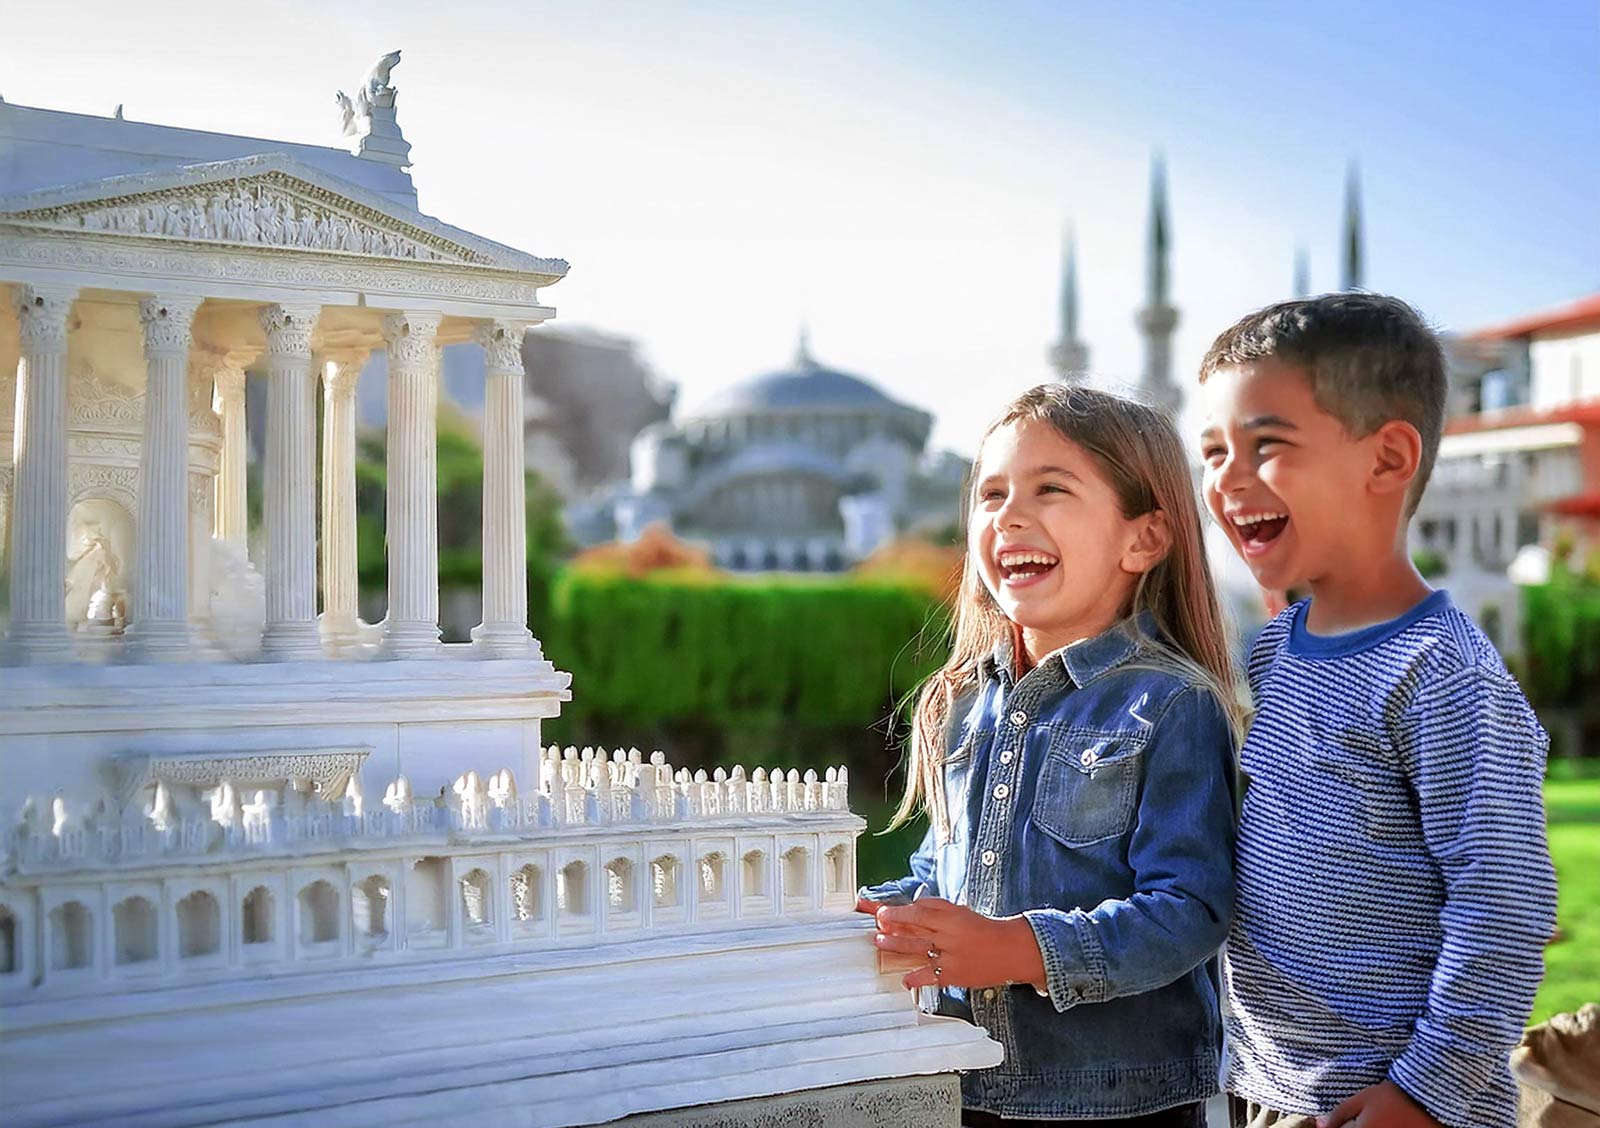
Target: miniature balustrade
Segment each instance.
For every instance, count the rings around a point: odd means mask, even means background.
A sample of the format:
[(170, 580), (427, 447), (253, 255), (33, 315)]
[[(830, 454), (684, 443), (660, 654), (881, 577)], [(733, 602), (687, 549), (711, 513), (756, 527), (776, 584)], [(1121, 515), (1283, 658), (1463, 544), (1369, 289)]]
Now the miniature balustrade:
[(830, 767), (824, 773), (758, 769), (674, 770), (659, 750), (646, 761), (639, 751), (549, 747), (540, 756), (538, 790), (523, 796), (510, 769), (501, 769), (484, 780), (475, 770), (465, 773), (433, 800), (418, 800), (404, 774), (387, 785), (381, 804), (368, 808), (357, 777), (335, 798), (318, 793), (309, 779), (290, 780), (281, 789), (258, 789), (246, 800), (232, 780), (206, 790), (158, 780), (147, 806), (136, 797), (123, 808), (107, 795), (77, 809), (63, 794), (53, 797), (47, 827), (32, 796), (26, 800), (7, 844), (23, 868), (63, 868), (152, 856), (268, 851), (308, 843), (516, 833), (581, 826), (670, 824), (732, 818), (748, 819), (848, 810), (848, 770)]

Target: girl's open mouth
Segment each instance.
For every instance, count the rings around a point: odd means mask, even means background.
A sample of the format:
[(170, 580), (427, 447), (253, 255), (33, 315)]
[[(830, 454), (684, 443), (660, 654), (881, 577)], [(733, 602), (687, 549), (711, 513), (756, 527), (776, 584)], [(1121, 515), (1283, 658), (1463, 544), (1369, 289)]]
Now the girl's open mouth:
[(1052, 554), (1036, 550), (1006, 550), (997, 555), (997, 563), (1002, 581), (1009, 585), (1020, 586), (1036, 581), (1058, 566), (1060, 560)]
[(1231, 520), (1246, 555), (1255, 555), (1265, 551), (1285, 530), (1290, 520), (1287, 514), (1266, 512), (1232, 517)]

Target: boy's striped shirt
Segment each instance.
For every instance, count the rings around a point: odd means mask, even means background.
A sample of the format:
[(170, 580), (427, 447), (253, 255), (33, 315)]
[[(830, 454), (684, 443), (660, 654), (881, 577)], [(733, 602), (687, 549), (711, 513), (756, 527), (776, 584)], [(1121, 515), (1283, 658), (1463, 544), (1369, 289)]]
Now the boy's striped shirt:
[(1308, 603), (1294, 605), (1267, 626), (1253, 648), (1248, 674), (1258, 710), (1241, 755), (1247, 786), (1240, 829), (1236, 915), (1226, 950), (1225, 1088), (1284, 1112), (1323, 1114), (1360, 1089), (1389, 1077), (1446, 1126), (1516, 1124), (1516, 1089), (1506, 1061), (1531, 1010), (1554, 920), (1555, 883), (1546, 845), (1541, 789), (1547, 738), (1488, 639), (1438, 591), (1398, 620), (1344, 636), (1314, 637), (1303, 627)]

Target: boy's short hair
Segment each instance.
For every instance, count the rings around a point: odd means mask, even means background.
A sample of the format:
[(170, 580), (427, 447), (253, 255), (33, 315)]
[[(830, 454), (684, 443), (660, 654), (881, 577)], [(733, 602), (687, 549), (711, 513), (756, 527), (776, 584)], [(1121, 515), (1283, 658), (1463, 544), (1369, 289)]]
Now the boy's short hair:
[(1247, 315), (1217, 337), (1201, 363), (1199, 379), (1202, 384), (1219, 369), (1271, 358), (1306, 371), (1316, 404), (1341, 422), (1352, 435), (1363, 438), (1390, 420), (1402, 420), (1414, 426), (1422, 437), (1422, 452), (1407, 511), (1414, 512), (1431, 475), (1444, 424), (1447, 386), (1444, 358), (1438, 339), (1412, 307), (1395, 297), (1361, 292), (1346, 292), (1278, 303)]

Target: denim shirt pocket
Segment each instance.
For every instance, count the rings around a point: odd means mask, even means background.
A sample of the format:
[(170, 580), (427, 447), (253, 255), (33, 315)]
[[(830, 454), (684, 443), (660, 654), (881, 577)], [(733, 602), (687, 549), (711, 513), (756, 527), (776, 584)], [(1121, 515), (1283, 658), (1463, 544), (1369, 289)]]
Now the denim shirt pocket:
[(1068, 847), (1086, 846), (1123, 835), (1132, 823), (1137, 800), (1146, 736), (1141, 733), (1095, 730), (1071, 726), (1053, 735), (1041, 771), (1031, 818), (1041, 831)]

